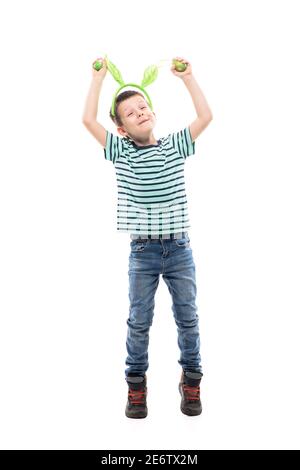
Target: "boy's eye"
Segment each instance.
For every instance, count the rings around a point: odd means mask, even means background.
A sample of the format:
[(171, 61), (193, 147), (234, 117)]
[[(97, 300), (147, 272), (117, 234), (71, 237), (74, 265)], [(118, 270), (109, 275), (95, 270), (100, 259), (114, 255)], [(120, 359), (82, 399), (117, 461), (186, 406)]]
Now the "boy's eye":
[[(145, 109), (147, 107), (145, 106), (140, 109)], [(127, 115), (129, 116), (133, 113), (131, 112), (131, 113)]]

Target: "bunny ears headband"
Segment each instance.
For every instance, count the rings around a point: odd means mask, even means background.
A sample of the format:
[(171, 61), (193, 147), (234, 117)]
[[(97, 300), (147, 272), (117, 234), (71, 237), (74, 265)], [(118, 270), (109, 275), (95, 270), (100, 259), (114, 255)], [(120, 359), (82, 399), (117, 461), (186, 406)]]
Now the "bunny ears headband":
[(111, 111), (113, 116), (115, 116), (115, 106), (117, 97), (120, 91), (124, 88), (129, 86), (138, 88), (140, 90), (145, 94), (148, 103), (151, 110), (153, 110), (153, 106), (150, 98), (145, 88), (146, 87), (155, 81), (158, 75), (158, 65), (151, 65), (147, 67), (144, 71), (143, 79), (140, 84), (132, 83), (125, 83), (119, 70), (113, 63), (108, 60), (107, 56), (105, 56), (107, 67), (112, 76), (120, 85), (120, 86), (116, 91), (113, 97)]

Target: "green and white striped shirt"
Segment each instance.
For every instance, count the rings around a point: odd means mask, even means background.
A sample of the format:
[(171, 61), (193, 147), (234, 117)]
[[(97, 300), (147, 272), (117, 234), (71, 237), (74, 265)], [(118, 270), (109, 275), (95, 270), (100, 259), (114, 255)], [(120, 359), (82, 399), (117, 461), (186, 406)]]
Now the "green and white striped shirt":
[(159, 139), (157, 145), (137, 146), (134, 141), (127, 137), (120, 137), (107, 131), (104, 152), (105, 158), (114, 164), (116, 173), (118, 189), (117, 230), (123, 232), (148, 234), (167, 234), (185, 231), (190, 227), (185, 189), (184, 172), (184, 164), (187, 157), (195, 154), (195, 142), (192, 141), (189, 126), (177, 132), (173, 133)]

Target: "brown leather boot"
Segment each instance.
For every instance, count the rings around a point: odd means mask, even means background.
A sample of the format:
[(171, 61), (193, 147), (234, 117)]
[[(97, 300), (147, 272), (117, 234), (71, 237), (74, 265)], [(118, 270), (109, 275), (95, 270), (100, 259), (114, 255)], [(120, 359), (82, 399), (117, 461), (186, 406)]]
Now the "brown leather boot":
[(182, 397), (181, 402), (180, 408), (183, 413), (190, 416), (200, 415), (202, 411), (202, 406), (200, 398), (200, 384), (201, 378), (203, 374), (199, 372), (186, 371), (182, 371), (182, 373), (179, 385), (179, 391)]
[(143, 376), (131, 376), (125, 377), (129, 387), (128, 392), (128, 400), (126, 406), (125, 413), (127, 417), (132, 418), (145, 418), (148, 412), (146, 400), (147, 396), (147, 385), (146, 387), (147, 379), (146, 374)]

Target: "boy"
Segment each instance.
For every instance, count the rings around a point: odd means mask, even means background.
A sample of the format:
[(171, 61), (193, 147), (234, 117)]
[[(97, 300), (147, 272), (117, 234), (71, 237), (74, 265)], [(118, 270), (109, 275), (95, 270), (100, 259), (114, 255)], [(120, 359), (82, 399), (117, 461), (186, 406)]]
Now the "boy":
[(173, 64), (171, 70), (174, 75), (182, 79), (190, 94), (198, 117), (186, 128), (156, 140), (153, 133), (156, 117), (143, 94), (138, 91), (124, 91), (117, 96), (115, 104), (115, 115), (110, 110), (110, 116), (116, 125), (120, 137), (109, 132), (97, 121), (98, 102), (103, 80), (107, 71), (107, 65), (104, 58), (103, 67), (99, 71), (93, 70), (93, 76), (83, 115), (83, 123), (104, 148), (104, 157), (115, 165), (118, 184), (118, 207), (117, 230), (131, 234), (129, 265), (129, 291), (130, 307), (126, 345), (128, 354), (126, 362), (125, 378), (129, 387), (125, 415), (130, 418), (143, 418), (147, 416), (147, 382), (149, 330), (152, 323), (154, 306), (154, 298), (161, 274), (167, 285), (173, 301), (172, 309), (178, 332), (178, 344), (181, 354), (179, 363), (182, 367), (179, 389), (181, 396), (180, 410), (188, 416), (200, 415), (202, 409), (200, 394), (200, 382), (203, 375), (201, 363), (197, 307), (195, 303), (196, 294), (195, 266), (187, 230), (189, 226), (183, 169), (186, 158), (195, 153), (195, 140), (212, 119), (212, 113), (192, 73), (191, 64), (182, 58), (176, 57), (177, 60), (187, 64), (186, 71), (178, 72)]

